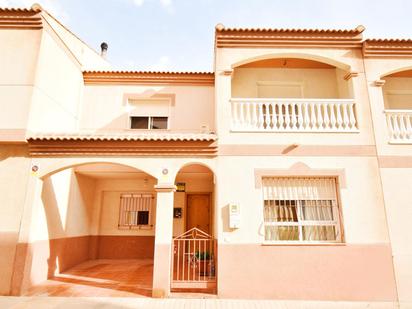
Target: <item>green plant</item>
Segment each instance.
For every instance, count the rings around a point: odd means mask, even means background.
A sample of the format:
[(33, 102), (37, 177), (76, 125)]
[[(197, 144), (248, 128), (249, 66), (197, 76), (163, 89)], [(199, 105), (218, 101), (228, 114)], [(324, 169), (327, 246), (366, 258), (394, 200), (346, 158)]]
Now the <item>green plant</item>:
[(196, 251), (195, 253), (195, 257), (199, 260), (210, 260), (211, 258), (211, 254), (207, 251)]

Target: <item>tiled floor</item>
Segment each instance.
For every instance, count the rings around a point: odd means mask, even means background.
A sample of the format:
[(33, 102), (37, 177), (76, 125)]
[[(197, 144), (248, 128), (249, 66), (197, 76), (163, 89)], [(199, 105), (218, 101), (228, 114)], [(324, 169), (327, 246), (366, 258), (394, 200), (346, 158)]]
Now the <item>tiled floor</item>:
[(60, 296), (69, 297), (73, 296), (116, 297), (151, 297), (152, 289), (153, 263), (153, 259), (140, 259), (138, 260), (91, 260), (80, 264), (50, 279), (39, 285), (32, 287), (25, 296)]

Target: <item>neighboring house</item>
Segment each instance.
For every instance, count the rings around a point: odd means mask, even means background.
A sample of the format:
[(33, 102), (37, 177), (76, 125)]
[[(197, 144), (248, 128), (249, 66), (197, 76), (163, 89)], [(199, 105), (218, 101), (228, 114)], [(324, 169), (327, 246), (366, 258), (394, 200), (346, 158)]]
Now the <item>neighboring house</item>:
[(0, 9), (0, 140), (1, 144), (0, 179), (0, 294), (22, 295), (30, 288), (75, 265), (91, 259), (153, 259), (153, 297), (167, 297), (171, 290), (196, 289), (212, 291), (220, 297), (393, 302), (412, 303), (412, 234), (409, 229), (412, 213), (412, 40), (363, 40), (361, 26), (351, 30), (273, 29), (231, 29), (219, 24), (215, 30), (215, 72), (163, 72), (113, 71), (105, 60), (40, 7), (35, 6), (30, 9)]

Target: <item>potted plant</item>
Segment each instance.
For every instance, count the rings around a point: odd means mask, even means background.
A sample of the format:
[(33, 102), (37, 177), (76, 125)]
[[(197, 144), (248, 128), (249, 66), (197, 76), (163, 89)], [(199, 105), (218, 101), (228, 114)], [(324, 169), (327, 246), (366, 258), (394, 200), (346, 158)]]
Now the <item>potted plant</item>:
[(210, 251), (196, 251), (195, 256), (198, 262), (198, 263), (200, 270), (200, 274), (204, 276), (206, 276), (210, 275), (213, 267), (213, 262), (212, 255), (208, 252)]

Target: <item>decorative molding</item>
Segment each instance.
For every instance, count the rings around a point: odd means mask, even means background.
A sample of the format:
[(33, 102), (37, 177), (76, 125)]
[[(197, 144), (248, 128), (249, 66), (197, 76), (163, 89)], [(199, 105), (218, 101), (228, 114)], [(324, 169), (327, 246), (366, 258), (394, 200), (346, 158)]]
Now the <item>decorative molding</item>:
[(348, 73), (342, 78), (347, 81), (354, 77), (360, 76), (359, 75), (359, 73), (357, 72), (352, 71)]
[(374, 86), (378, 87), (382, 87), (385, 83), (387, 81), (383, 80), (376, 80), (373, 82)]
[(45, 156), (49, 157), (70, 156), (157, 156), (155, 157), (164, 156), (216, 156), (217, 150), (216, 143), (212, 141), (158, 141), (154, 140), (150, 141), (128, 140), (36, 140), (29, 140), (28, 141), (29, 156)]
[(42, 9), (37, 6), (32, 7), (34, 8), (28, 9), (4, 9), (0, 8), (0, 29), (19, 29), (38, 30), (43, 28), (41, 13)]
[(85, 85), (102, 84), (125, 84), (148, 85), (182, 85), (205, 86), (214, 86), (215, 77), (213, 72), (165, 72), (143, 71), (84, 71), (83, 76)]
[(232, 69), (228, 69), (230, 70), (225, 70), (221, 73), (223, 73), (223, 75), (228, 76), (233, 76), (233, 74), (234, 70)]
[(263, 29), (259, 28), (255, 29), (245, 28), (225, 28), (222, 24), (218, 24), (215, 29), (215, 46), (218, 48), (242, 48), (240, 47), (257, 48), (288, 47), (316, 47), (339, 48), (362, 48), (362, 33), (365, 29), (362, 25), (350, 30), (314, 29)]
[(389, 57), (393, 58), (400, 57), (412, 57), (412, 39), (368, 39), (363, 42), (363, 49), (362, 47), (364, 57)]

